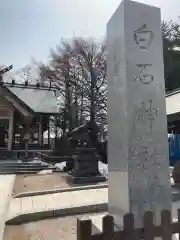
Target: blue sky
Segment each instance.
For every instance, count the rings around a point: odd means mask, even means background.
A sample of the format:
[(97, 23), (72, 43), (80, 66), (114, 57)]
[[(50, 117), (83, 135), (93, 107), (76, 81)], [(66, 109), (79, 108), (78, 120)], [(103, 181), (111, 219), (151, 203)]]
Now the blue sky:
[[(33, 58), (39, 61), (45, 61), (49, 55), (50, 48), (54, 48), (59, 43), (61, 38), (70, 38), (75, 34), (76, 36), (93, 37), (98, 39), (105, 36), (106, 23), (119, 4), (121, 0), (23, 0), (8, 0), (4, 1), (2, 0), (0, 4), (0, 31), (1, 29), (0, 38), (0, 65), (4, 65), (13, 64), (15, 69), (21, 68), (30, 63), (30, 59)], [(168, 20), (172, 19), (177, 20), (180, 13), (180, 0), (138, 0), (141, 2), (161, 7), (163, 19)]]

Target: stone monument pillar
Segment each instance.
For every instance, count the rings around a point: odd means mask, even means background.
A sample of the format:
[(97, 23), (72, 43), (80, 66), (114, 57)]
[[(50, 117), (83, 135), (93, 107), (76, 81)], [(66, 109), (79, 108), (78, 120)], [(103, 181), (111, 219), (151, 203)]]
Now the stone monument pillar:
[(107, 25), (107, 47), (108, 55), (107, 59), (108, 73), (108, 142), (109, 196), (109, 213), (113, 215), (117, 226), (121, 225), (121, 217), (128, 212), (132, 212), (135, 216), (135, 223), (136, 227), (142, 226), (142, 217), (147, 210), (155, 212), (155, 222), (159, 223), (161, 210), (166, 209), (171, 210), (171, 195), (168, 170), (168, 145), (167, 124), (165, 102), (164, 72), (163, 65), (163, 56), (161, 26), (160, 9), (139, 3), (126, 0), (122, 2), (111, 18)]

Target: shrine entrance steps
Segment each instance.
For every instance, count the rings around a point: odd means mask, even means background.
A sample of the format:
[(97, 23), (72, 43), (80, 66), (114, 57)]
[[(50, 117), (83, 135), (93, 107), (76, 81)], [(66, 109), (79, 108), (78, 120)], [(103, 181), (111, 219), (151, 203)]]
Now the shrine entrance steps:
[(4, 174), (2, 175), (9, 174), (21, 174), (32, 173), (36, 173), (43, 170), (55, 170), (56, 168), (56, 167), (49, 164), (45, 164), (40, 162), (29, 162), (15, 161), (7, 160), (3, 160), (1, 161), (0, 162), (0, 174)]

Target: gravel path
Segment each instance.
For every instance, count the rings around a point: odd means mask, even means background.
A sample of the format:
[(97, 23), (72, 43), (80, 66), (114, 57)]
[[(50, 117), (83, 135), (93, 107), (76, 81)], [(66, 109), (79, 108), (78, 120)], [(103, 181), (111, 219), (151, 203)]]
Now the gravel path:
[(23, 192), (47, 190), (51, 189), (60, 188), (62, 187), (63, 188), (69, 187), (69, 184), (67, 182), (67, 173), (63, 173), (59, 172), (61, 173), (44, 174), (44, 175), (39, 174), (17, 175), (16, 178), (13, 190), (13, 195), (15, 195)]
[[(86, 215), (71, 216), (53, 219), (48, 219), (46, 220), (29, 223), (16, 226), (6, 226), (5, 230), (4, 239), (2, 240), (76, 240), (77, 235), (76, 231), (77, 227), (77, 217), (81, 217), (83, 216), (88, 218), (89, 214), (84, 214)], [(92, 224), (92, 234), (97, 233), (98, 230)], [(97, 215), (95, 214), (91, 214), (90, 216)]]
[(72, 216), (68, 217), (60, 218), (56, 219), (46, 220), (15, 226), (6, 226), (3, 240), (75, 240), (76, 238), (76, 224), (77, 220), (76, 216)]

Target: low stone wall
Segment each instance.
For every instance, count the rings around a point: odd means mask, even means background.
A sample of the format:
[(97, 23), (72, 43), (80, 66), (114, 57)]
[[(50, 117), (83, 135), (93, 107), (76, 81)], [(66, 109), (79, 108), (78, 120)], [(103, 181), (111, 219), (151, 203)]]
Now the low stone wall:
[(12, 192), (14, 184), (15, 179), (15, 175), (0, 175), (0, 195), (1, 193), (0, 202), (0, 240), (3, 240), (4, 231), (6, 218), (7, 218), (8, 210), (11, 199)]

